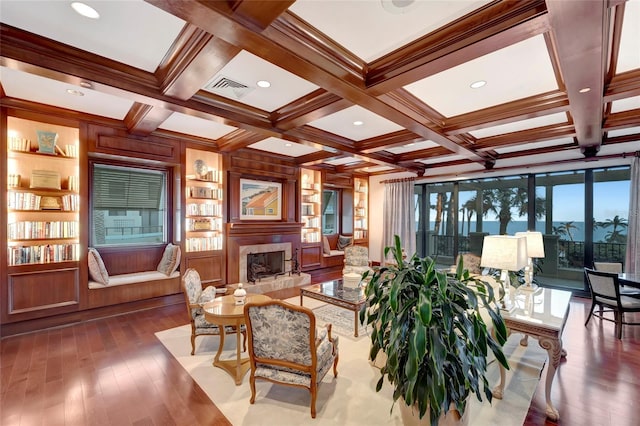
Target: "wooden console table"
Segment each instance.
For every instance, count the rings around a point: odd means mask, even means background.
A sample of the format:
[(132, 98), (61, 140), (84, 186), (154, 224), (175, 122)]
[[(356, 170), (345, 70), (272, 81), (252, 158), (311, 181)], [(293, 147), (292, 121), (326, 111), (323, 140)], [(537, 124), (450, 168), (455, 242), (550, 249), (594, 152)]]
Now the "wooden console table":
[[(519, 344), (526, 346), (528, 342), (527, 337), (530, 336), (537, 339), (540, 346), (547, 351), (549, 360), (545, 382), (546, 414), (548, 418), (555, 421), (559, 420), (559, 412), (552, 404), (550, 396), (555, 373), (561, 358), (567, 355), (562, 346), (562, 333), (569, 313), (571, 292), (567, 291), (544, 288), (540, 288), (533, 292), (523, 292), (519, 294), (512, 290), (512, 302), (516, 308), (511, 311), (500, 311), (509, 333), (517, 332), (525, 334)], [(493, 391), (493, 396), (498, 399), (502, 399), (504, 389), (506, 373), (504, 367), (500, 366), (500, 383)]]

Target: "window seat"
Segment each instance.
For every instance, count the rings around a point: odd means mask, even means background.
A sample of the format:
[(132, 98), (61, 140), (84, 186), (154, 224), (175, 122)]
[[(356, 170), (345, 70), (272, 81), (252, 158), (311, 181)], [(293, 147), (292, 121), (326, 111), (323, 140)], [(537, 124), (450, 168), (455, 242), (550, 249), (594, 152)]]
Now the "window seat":
[(102, 289), (110, 287), (146, 282), (153, 281), (158, 281), (172, 279), (180, 279), (180, 271), (175, 271), (169, 276), (157, 271), (146, 271), (144, 272), (139, 272), (109, 276), (109, 281), (107, 286), (100, 283), (90, 280), (88, 284), (89, 289)]

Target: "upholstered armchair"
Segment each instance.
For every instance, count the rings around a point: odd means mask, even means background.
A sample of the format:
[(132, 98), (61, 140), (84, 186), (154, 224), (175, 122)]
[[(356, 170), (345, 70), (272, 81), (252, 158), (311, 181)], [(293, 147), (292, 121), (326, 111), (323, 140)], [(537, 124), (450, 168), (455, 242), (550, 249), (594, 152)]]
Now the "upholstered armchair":
[(251, 404), (255, 402), (256, 390), (255, 383), (256, 379), (266, 380), (274, 383), (306, 388), (311, 393), (311, 417), (316, 418), (316, 405), (317, 387), (332, 365), (334, 377), (337, 377), (338, 351), (338, 337), (331, 337), (331, 325), (317, 329), (315, 317), (312, 311), (308, 308), (277, 300), (258, 303), (249, 303), (245, 306), (244, 311), (249, 343)]
[[(208, 287), (203, 291), (200, 277), (198, 271), (189, 267), (182, 278), (182, 288), (184, 295), (191, 326), (191, 344), (192, 348), (191, 355), (195, 354), (195, 341), (196, 337), (206, 335), (220, 335), (219, 327), (206, 321), (202, 307), (207, 302), (211, 301), (216, 297), (215, 290), (213, 286)], [(228, 327), (224, 330), (226, 334), (231, 334), (236, 332), (235, 327)], [(244, 349), (246, 352), (246, 331), (243, 327), (242, 331), (244, 339)]]
[(349, 246), (344, 249), (344, 261), (343, 276), (346, 274), (355, 273), (361, 275), (365, 272), (370, 270), (371, 263), (369, 259), (368, 248), (364, 246), (355, 246)]

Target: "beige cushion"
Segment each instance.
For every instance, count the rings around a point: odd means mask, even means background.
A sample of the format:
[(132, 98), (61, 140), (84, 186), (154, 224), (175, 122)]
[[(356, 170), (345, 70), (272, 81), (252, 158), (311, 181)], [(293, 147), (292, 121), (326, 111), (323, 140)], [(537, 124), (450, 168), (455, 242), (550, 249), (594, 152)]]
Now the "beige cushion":
[(331, 251), (331, 250), (328, 238), (325, 236), (323, 236), (323, 254), (329, 255)]
[(161, 260), (157, 267), (157, 271), (163, 273), (168, 276), (177, 270), (179, 265), (181, 252), (180, 251), (180, 247), (171, 243), (169, 243), (166, 247)]
[(91, 280), (95, 282), (105, 286), (109, 284), (109, 275), (107, 271), (103, 261), (98, 251), (94, 248), (89, 247), (88, 252), (88, 265), (89, 273)]

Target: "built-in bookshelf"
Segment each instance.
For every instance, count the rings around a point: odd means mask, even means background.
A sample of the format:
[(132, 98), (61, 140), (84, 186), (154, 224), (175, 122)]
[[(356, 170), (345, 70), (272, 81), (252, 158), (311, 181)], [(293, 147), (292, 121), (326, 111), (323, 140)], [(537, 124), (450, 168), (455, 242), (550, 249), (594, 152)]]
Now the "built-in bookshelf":
[(222, 164), (221, 156), (217, 153), (187, 148), (186, 153), (186, 175), (185, 196), (186, 200), (185, 211), (185, 251), (190, 252), (197, 252), (223, 250), (223, 205), (224, 198)]
[(300, 187), (301, 195), (301, 218), (302, 224), (301, 238), (303, 243), (317, 243), (321, 242), (321, 172), (308, 169), (301, 169), (301, 182)]
[(80, 233), (79, 218), (80, 203), (79, 194), (79, 176), (78, 148), (79, 130), (75, 128), (28, 120), (16, 117), (7, 117), (7, 219), (5, 224), (7, 231), (7, 254), (9, 266), (75, 261), (79, 260), (79, 237)]
[(354, 239), (359, 240), (368, 239), (368, 179), (356, 177), (354, 179)]

